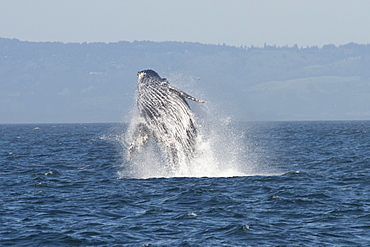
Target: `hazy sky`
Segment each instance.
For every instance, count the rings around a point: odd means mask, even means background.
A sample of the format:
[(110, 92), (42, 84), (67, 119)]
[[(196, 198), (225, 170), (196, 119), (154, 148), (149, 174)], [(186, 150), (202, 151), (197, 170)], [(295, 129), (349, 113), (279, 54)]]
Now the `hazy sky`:
[(353, 42), (364, 44), (370, 43), (370, 34), (368, 25), (370, 24), (370, 0), (224, 0), (71, 0), (0, 0), (0, 37), (13, 38), (30, 41), (94, 42), (109, 42), (142, 40), (159, 41), (186, 41), (216, 44), (259, 46), (264, 44), (281, 46), (298, 44), (298, 46), (333, 44), (338, 45)]

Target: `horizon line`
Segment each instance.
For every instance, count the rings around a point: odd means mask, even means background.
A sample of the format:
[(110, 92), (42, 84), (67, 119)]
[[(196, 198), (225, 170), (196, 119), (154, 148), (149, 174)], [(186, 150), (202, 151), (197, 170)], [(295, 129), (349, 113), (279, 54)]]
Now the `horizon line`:
[(370, 45), (370, 43), (363, 43), (351, 42), (343, 44), (335, 44), (331, 43), (320, 45), (312, 45), (300, 46), (296, 43), (291, 46), (287, 44), (285, 45), (269, 44), (265, 42), (263, 46), (255, 45), (252, 44), (248, 45), (242, 45), (238, 46), (234, 45), (230, 45), (225, 43), (205, 43), (194, 41), (185, 41), (167, 40), (163, 41), (143, 40), (136, 40), (130, 41), (126, 40), (112, 41), (85, 41), (81, 42), (75, 41), (70, 42), (62, 41), (45, 41), (23, 40), (18, 38), (0, 37), (0, 39), (15, 40), (20, 42), (39, 43), (51, 43), (74, 44), (112, 44), (124, 42), (131, 43), (149, 42), (152, 43), (187, 43), (204, 45), (219, 46), (224, 46), (236, 48), (253, 49), (253, 48), (257, 49), (274, 48), (278, 49), (281, 48), (295, 48), (302, 49), (313, 48), (317, 48), (321, 49), (325, 47), (333, 47), (338, 48), (349, 45), (354, 45), (365, 46)]

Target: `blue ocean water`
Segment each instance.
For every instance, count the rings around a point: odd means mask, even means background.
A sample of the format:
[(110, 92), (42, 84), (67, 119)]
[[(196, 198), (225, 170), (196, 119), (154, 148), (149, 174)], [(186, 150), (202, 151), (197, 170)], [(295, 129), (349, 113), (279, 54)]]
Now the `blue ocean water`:
[[(234, 147), (237, 152), (243, 152), (244, 163), (238, 165), (239, 176), (227, 175), (201, 177), (182, 176), (171, 177), (149, 176), (140, 178), (140, 173), (133, 173), (134, 168), (127, 163), (119, 138), (124, 127), (118, 124), (46, 124), (0, 125), (0, 246), (303, 246), (369, 246), (370, 239), (370, 121), (354, 121), (349, 122), (271, 122), (239, 123), (232, 127), (244, 133), (242, 139), (245, 145)], [(205, 176), (212, 168), (212, 160), (205, 159)], [(225, 148), (224, 157), (230, 153), (230, 146)], [(222, 160), (218, 166), (230, 166)]]

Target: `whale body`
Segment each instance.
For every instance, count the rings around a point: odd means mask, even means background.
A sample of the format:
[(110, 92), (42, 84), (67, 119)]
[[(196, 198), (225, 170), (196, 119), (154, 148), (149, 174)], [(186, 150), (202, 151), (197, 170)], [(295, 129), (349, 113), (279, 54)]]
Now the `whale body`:
[(131, 125), (131, 142), (128, 151), (128, 159), (133, 159), (137, 153), (141, 152), (146, 143), (152, 138), (156, 141), (160, 149), (171, 163), (175, 166), (184, 161), (188, 162), (194, 155), (196, 146), (197, 130), (194, 113), (191, 110), (186, 100), (187, 99), (202, 103), (206, 101), (197, 99), (182, 91), (170, 85), (167, 79), (160, 77), (154, 70), (143, 70), (138, 73), (138, 85), (136, 102), (139, 117)]

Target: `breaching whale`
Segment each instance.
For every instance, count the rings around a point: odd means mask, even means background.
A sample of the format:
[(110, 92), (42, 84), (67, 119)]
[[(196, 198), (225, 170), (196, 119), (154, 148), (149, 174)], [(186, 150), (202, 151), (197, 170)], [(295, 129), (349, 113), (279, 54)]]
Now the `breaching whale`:
[(152, 138), (156, 141), (160, 149), (167, 159), (175, 166), (179, 164), (179, 162), (184, 161), (188, 162), (194, 155), (196, 146), (197, 130), (194, 115), (185, 99), (189, 99), (197, 102), (204, 103), (205, 101), (197, 99), (182, 91), (170, 85), (167, 79), (161, 77), (154, 71), (149, 69), (138, 72), (138, 86), (136, 100), (138, 114), (138, 118), (133, 121), (130, 126), (131, 132), (130, 141), (130, 145), (128, 149), (128, 160), (133, 159), (137, 153), (141, 152), (146, 143)]

